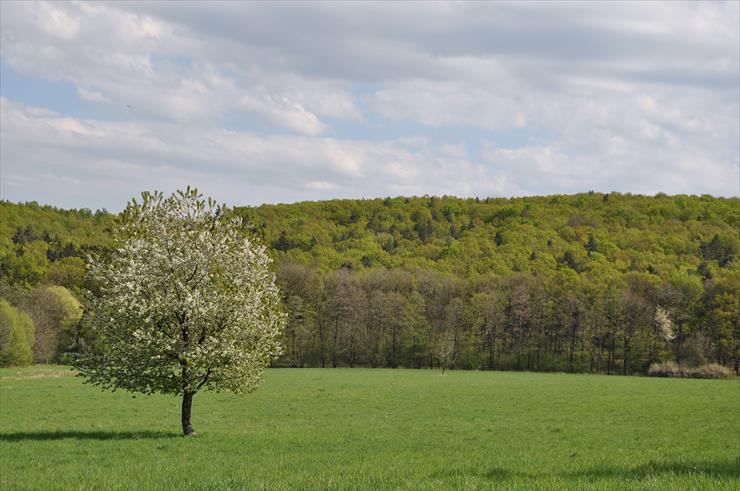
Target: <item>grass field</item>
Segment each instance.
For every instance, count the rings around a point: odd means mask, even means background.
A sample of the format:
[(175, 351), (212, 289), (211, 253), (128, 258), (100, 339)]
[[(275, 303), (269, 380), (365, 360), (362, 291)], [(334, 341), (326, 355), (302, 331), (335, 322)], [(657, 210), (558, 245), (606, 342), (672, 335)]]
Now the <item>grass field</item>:
[(452, 371), (443, 376), (437, 371), (346, 369), (273, 369), (268, 372), (265, 384), (254, 394), (243, 396), (203, 393), (194, 398), (193, 423), (200, 436), (186, 439), (179, 434), (179, 400), (173, 397), (104, 392), (83, 384), (64, 367), (36, 367), (0, 370), (0, 489), (22, 489), (458, 489), (740, 489), (740, 381), (722, 381), (579, 375)]

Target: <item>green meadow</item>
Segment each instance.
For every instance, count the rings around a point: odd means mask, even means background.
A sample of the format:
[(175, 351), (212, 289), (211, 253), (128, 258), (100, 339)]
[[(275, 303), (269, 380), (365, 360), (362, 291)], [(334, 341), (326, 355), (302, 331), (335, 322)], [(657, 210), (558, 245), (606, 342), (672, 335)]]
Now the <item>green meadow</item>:
[(0, 369), (0, 488), (5, 490), (166, 489), (508, 489), (740, 489), (740, 382), (736, 380), (706, 380), (505, 372), (450, 371), (373, 369), (269, 369), (264, 385), (251, 395), (200, 393), (194, 398), (193, 421), (198, 437), (181, 437), (179, 399), (168, 396), (136, 396), (123, 392), (109, 393), (84, 384), (67, 367), (57, 366)]

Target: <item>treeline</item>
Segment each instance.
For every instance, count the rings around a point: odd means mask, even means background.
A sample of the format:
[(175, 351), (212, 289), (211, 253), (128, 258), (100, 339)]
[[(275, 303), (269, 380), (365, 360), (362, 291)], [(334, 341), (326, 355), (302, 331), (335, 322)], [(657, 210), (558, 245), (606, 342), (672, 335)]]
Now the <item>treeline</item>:
[[(738, 295), (740, 235), (740, 199), (705, 196), (646, 196), (612, 193), (585, 193), (567, 196), (472, 199), (429, 197), (341, 200), (236, 208), (247, 228), (271, 249), (290, 320), (286, 336), (286, 354), (277, 364), (284, 366), (378, 366), (429, 367), (444, 359), (457, 368), (586, 371), (610, 373), (644, 373), (652, 361), (676, 361), (688, 367), (714, 361), (737, 369), (740, 333)], [(84, 256), (107, 250), (110, 230), (117, 217), (102, 210), (62, 210), (34, 203), (18, 204), (0, 202), (0, 295), (16, 308), (31, 315), (34, 299), (53, 286), (61, 286), (79, 300), (86, 287)], [(69, 334), (59, 334), (58, 354)], [(57, 333), (69, 332), (69, 328), (55, 327)], [(37, 323), (51, 323), (35, 314)]]
[(284, 366), (304, 367), (308, 366), (437, 367), (447, 344), (450, 348), (449, 361), (452, 367), (470, 369), (523, 370), (614, 373), (627, 374), (646, 372), (652, 363), (674, 360), (683, 365), (698, 366), (711, 362), (738, 368), (738, 276), (704, 281), (697, 277), (662, 281), (650, 273), (631, 272), (616, 280), (597, 284), (566, 273), (549, 277), (528, 273), (486, 276), (471, 280), (433, 271), (375, 270), (356, 272), (341, 270), (324, 273), (303, 263), (281, 263), (278, 274), (290, 319), (286, 334), (286, 354), (279, 363)]

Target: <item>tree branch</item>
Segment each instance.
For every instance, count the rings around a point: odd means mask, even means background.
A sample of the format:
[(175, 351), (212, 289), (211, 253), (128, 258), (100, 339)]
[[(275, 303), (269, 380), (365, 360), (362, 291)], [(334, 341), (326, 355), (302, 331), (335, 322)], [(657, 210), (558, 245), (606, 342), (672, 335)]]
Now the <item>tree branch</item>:
[(204, 378), (197, 386), (197, 390), (199, 390), (207, 382), (212, 371), (210, 367), (209, 367)]

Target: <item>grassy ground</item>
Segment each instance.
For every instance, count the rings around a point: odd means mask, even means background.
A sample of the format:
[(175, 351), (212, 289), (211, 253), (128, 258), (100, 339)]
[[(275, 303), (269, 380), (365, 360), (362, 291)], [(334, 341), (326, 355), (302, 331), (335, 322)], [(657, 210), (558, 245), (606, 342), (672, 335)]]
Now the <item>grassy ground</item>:
[(63, 366), (0, 370), (0, 488), (5, 489), (414, 489), (740, 489), (740, 381), (724, 381), (494, 372), (448, 372), (444, 377), (437, 371), (342, 369), (269, 370), (265, 385), (251, 396), (201, 393), (194, 398), (193, 423), (200, 436), (186, 439), (179, 435), (179, 401), (172, 397), (109, 393), (84, 385)]

